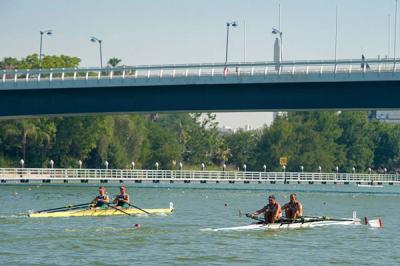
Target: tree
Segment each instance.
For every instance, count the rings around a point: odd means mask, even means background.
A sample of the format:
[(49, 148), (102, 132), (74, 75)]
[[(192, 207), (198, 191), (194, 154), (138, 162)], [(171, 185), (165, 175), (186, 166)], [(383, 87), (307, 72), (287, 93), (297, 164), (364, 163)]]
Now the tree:
[(246, 131), (240, 130), (232, 134), (229, 134), (224, 137), (225, 142), (230, 152), (229, 163), (234, 165), (240, 168), (245, 164), (249, 170), (259, 170), (256, 164), (255, 157), (256, 139), (255, 132), (251, 131)]
[(115, 57), (111, 58), (110, 58), (107, 63), (108, 65), (112, 67), (116, 67), (121, 61), (122, 63), (122, 60)]
[(337, 142), (345, 147), (346, 160), (343, 163), (345, 170), (350, 171), (354, 167), (360, 171), (364, 171), (372, 165), (374, 157), (373, 151), (374, 147), (372, 129), (368, 119), (368, 112), (342, 112), (339, 117), (339, 121), (340, 127), (344, 130)]

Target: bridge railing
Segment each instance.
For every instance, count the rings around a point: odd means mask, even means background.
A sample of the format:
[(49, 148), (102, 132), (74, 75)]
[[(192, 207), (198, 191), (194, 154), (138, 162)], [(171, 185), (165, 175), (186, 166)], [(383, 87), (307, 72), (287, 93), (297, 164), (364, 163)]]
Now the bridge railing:
[(30, 82), (74, 80), (135, 79), (146, 79), (155, 78), (164, 79), (168, 78), (203, 77), (245, 76), (296, 75), (322, 74), (364, 73), (399, 72), (397, 60), (391, 59), (370, 59), (366, 60), (329, 60), (287, 61), (279, 63), (273, 62), (256, 62), (240, 63), (242, 62), (223, 64), (224, 63), (208, 64), (187, 64), (165, 65), (146, 65), (97, 68), (66, 68), (44, 69), (26, 69), (0, 70), (1, 83), (16, 82)]
[(283, 172), (248, 172), (226, 171), (204, 171), (182, 170), (141, 170), (119, 169), (80, 169), (36, 168), (0, 168), (0, 180), (25, 179), (37, 180), (52, 179), (84, 179), (88, 180), (92, 179), (99, 180), (124, 180), (128, 179), (143, 180), (206, 180), (247, 181), (260, 181), (291, 182), (325, 182), (348, 182), (352, 183), (359, 182), (400, 182), (400, 176), (393, 174), (372, 174), (350, 173), (337, 173)]

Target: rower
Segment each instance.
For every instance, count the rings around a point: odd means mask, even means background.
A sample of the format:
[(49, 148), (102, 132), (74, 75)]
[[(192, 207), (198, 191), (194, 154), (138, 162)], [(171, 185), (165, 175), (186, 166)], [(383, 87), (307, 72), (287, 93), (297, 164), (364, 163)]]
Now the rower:
[(94, 205), (95, 203), (94, 208), (108, 208), (109, 198), (109, 197), (110, 196), (106, 195), (106, 191), (105, 187), (101, 186), (98, 190), (99, 191), (99, 195), (95, 197), (95, 198), (92, 202)]
[(264, 223), (267, 224), (274, 223), (278, 222), (281, 218), (282, 216), (282, 212), (281, 207), (272, 194), (268, 198), (268, 203), (266, 206), (259, 210), (251, 214), (251, 215), (256, 217), (257, 216), (263, 213), (264, 213)]
[(292, 222), (292, 223), (296, 221), (297, 218), (301, 217), (303, 213), (303, 209), (302, 205), (297, 199), (297, 197), (295, 193), (292, 193), (290, 196), (290, 201), (283, 206), (282, 209), (284, 209), (286, 218)]
[(116, 207), (119, 208), (127, 208), (129, 205), (130, 200), (129, 196), (126, 192), (126, 188), (125, 186), (121, 186), (120, 189), (120, 194), (116, 196), (114, 200), (113, 201), (114, 204), (117, 203)]

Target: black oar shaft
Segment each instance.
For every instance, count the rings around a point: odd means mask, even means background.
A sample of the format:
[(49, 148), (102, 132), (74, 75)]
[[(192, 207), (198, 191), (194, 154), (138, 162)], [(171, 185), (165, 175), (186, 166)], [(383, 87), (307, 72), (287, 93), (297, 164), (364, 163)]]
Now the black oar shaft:
[(147, 214), (151, 214), (150, 213), (141, 208), (138, 207), (132, 204), (128, 203), (127, 202), (128, 205), (141, 211)]
[(123, 213), (127, 215), (132, 216), (132, 215), (120, 209), (113, 206), (109, 203), (104, 203), (106, 204), (110, 207)]
[(72, 205), (61, 207), (55, 208), (43, 210), (37, 211), (37, 213), (46, 212), (58, 210), (68, 209), (80, 206), (83, 206), (91, 204), (92, 203), (84, 203), (80, 204)]

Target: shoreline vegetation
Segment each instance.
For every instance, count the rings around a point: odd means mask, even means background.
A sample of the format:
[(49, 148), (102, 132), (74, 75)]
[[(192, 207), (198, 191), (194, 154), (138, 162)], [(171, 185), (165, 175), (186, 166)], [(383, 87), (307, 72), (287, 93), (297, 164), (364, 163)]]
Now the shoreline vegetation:
[[(137, 169), (155, 169), (157, 161), (160, 169), (179, 169), (181, 161), (185, 170), (197, 170), (204, 164), (206, 170), (221, 170), (224, 164), (227, 170), (243, 170), (245, 164), (247, 171), (263, 171), (264, 164), (267, 171), (282, 171), (279, 161), (280, 157), (288, 157), (286, 171), (298, 171), (302, 165), (305, 171), (315, 172), (321, 167), (322, 171), (332, 171), (338, 166), (341, 172), (350, 172), (355, 168), (357, 172), (368, 172), (368, 168), (377, 173), (383, 173), (386, 167), (389, 172), (396, 172), (400, 167), (400, 125), (390, 124), (371, 119), (371, 112), (364, 111), (322, 112), (290, 112), (276, 118), (272, 125), (251, 131), (221, 132), (215, 119), (215, 115), (210, 113), (180, 113), (136, 115), (99, 115), (76, 117), (37, 118), (8, 120), (0, 120), (0, 167), (18, 167), (22, 158), (25, 162), (25, 167), (48, 167), (51, 159), (58, 168), (77, 167), (79, 159), (83, 162), (83, 168), (104, 168), (104, 162), (108, 160), (110, 169), (127, 168), (134, 162)], [(12, 69), (39, 68), (39, 61), (37, 53), (21, 59), (8, 57), (0, 61), (0, 69)], [(44, 55), (41, 68), (72, 67), (79, 67), (80, 59), (76, 57)], [(115, 66), (122, 61), (116, 58), (110, 58), (109, 67)]]

